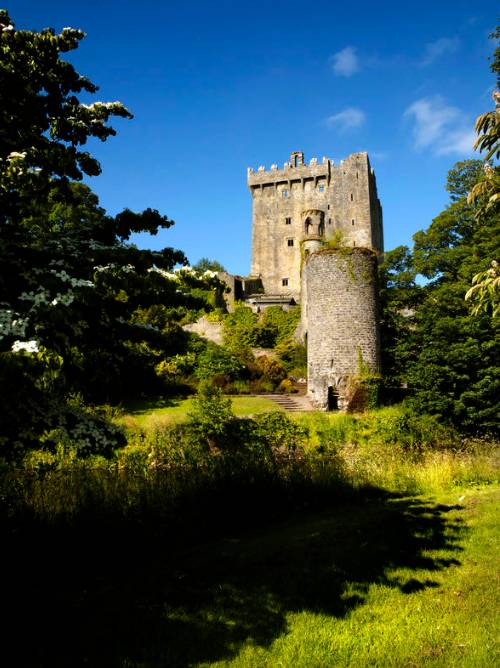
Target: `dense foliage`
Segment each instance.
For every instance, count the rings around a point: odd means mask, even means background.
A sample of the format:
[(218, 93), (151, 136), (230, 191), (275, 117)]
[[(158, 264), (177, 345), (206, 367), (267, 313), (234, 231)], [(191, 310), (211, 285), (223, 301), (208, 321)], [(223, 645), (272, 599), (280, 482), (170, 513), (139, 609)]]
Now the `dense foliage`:
[(84, 104), (78, 96), (96, 92), (97, 87), (61, 58), (61, 54), (76, 48), (85, 33), (67, 27), (58, 36), (50, 29), (37, 32), (16, 30), (5, 10), (0, 11), (0, 384), (10, 390), (1, 394), (0, 444), (6, 457), (38, 443), (47, 433), (58, 434), (67, 422), (68, 397), (76, 391), (89, 401), (101, 401), (159, 388), (155, 367), (164, 359), (185, 350), (186, 338), (178, 324), (190, 308), (201, 308), (206, 302), (196, 291), (219, 286), (213, 272), (196, 273), (188, 268), (173, 271), (175, 265), (187, 263), (183, 253), (167, 247), (160, 251), (140, 250), (127, 242), (133, 232), (144, 231), (154, 234), (174, 223), (151, 208), (139, 214), (126, 210), (113, 217), (107, 215), (90, 189), (78, 181), (100, 173), (99, 163), (82, 147), (93, 137), (103, 141), (116, 133), (107, 121), (113, 117), (131, 118), (131, 114), (120, 102)]
[(472, 315), (464, 298), (472, 277), (479, 270), (486, 270), (492, 257), (497, 254), (500, 235), (500, 220), (495, 214), (484, 216), (480, 225), (476, 221), (474, 208), (466, 202), (466, 193), (482, 173), (482, 163), (476, 160), (458, 163), (450, 172), (447, 185), (451, 198), (450, 204), (432, 223), (428, 229), (415, 233), (413, 250), (401, 247), (387, 254), (382, 271), (387, 287), (383, 291), (384, 313), (385, 373), (394, 380), (408, 384), (413, 404), (422, 412), (435, 413), (467, 430), (492, 430), (498, 426), (498, 408), (497, 399), (500, 389), (498, 322), (486, 313)]

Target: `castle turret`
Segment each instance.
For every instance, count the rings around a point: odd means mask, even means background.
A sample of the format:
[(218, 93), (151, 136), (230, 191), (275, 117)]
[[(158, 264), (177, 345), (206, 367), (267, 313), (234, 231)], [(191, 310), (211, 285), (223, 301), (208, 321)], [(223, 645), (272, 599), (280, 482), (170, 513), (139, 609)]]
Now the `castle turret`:
[(361, 373), (360, 365), (374, 373), (380, 370), (380, 348), (378, 314), (377, 257), (375, 252), (367, 248), (352, 247), (346, 248), (321, 250), (309, 255), (304, 268), (307, 302), (308, 393), (315, 407), (325, 410), (335, 408), (346, 409), (349, 398), (349, 382)]

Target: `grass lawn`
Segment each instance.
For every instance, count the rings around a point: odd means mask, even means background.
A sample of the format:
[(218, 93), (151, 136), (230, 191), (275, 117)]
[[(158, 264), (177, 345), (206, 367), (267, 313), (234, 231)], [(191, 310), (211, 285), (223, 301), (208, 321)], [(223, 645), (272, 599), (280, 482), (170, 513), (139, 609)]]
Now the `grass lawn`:
[[(139, 426), (146, 429), (154, 424), (163, 423), (179, 423), (185, 421), (192, 404), (192, 398), (182, 399), (168, 399), (143, 400), (126, 403), (123, 408), (125, 412), (124, 418), (126, 425), (135, 423)], [(267, 412), (282, 411), (283, 409), (270, 399), (262, 397), (240, 395), (231, 397), (234, 414), (238, 416), (244, 416)]]
[(223, 536), (211, 542), (190, 539), (181, 543), (158, 526), (140, 523), (135, 530), (120, 531), (90, 523), (73, 532), (61, 527), (40, 526), (40, 535), (12, 533), (3, 600), (11, 620), (24, 634), (19, 643), (6, 630), (0, 658), (13, 646), (15, 660), (6, 660), (4, 665), (60, 666), (119, 666), (125, 668), (178, 668), (218, 666), (245, 668), (377, 667), (410, 668), (431, 667), (489, 668), (499, 664), (495, 615), (498, 605), (498, 506), (500, 488), (495, 486), (455, 490), (435, 497), (391, 495), (380, 490), (335, 503), (319, 512), (291, 510), (284, 518), (253, 528), (230, 525)]
[(387, 667), (454, 666), (488, 667), (498, 665), (498, 629), (495, 618), (499, 594), (498, 505), (500, 490), (492, 488), (451, 493), (439, 498), (366, 498), (363, 502), (293, 521), (286, 525), (249, 536), (236, 536), (192, 552), (182, 563), (183, 589), (194, 597), (183, 604), (165, 606), (165, 622), (178, 627), (165, 665), (231, 666), (240, 668), (380, 666)]

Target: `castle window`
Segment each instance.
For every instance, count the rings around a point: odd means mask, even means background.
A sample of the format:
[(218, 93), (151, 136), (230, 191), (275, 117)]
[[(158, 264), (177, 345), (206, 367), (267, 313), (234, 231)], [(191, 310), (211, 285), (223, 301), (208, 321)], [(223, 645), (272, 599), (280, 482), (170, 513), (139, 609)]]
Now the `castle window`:
[(327, 207), (328, 211), (330, 208), (330, 204), (328, 204)]
[(321, 192), (324, 192), (325, 190), (325, 186), (323, 185), (319, 185), (318, 189), (320, 193)]
[(288, 189), (284, 189), (282, 192), (282, 194), (283, 198), (287, 198), (289, 197), (289, 193)]
[(328, 219), (328, 224), (331, 225), (331, 218)]
[(304, 226), (305, 228), (305, 233), (307, 236), (310, 232), (310, 229), (312, 225), (310, 218), (306, 218)]
[(353, 194), (351, 192), (350, 198), (352, 202), (353, 200)]
[(288, 286), (288, 278), (283, 278), (282, 281), (282, 286)]
[(294, 239), (287, 239), (287, 245), (290, 247), (294, 246)]
[(290, 225), (292, 222), (292, 218), (290, 217), (286, 217), (285, 219), (285, 223), (286, 225)]
[(353, 218), (351, 222), (352, 226), (356, 225), (355, 224), (355, 220)]
[(318, 227), (318, 234), (321, 236), (325, 235), (324, 234), (324, 224), (325, 223), (321, 222)]

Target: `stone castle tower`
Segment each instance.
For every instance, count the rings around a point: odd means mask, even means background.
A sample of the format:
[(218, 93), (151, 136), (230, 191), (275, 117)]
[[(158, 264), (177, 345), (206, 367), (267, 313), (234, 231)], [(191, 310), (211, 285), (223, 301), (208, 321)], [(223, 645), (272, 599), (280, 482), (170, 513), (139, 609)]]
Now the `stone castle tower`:
[(338, 165), (326, 157), (320, 163), (313, 158), (307, 166), (302, 152), (294, 152), (281, 170), (275, 164), (267, 171), (261, 166), (258, 171), (248, 170), (248, 182), (253, 202), (252, 233), (252, 279), (259, 279), (270, 304), (286, 297), (301, 304), (303, 339), (307, 342), (308, 362), (308, 394), (317, 408), (348, 408), (352, 391), (352, 380), (359, 372), (360, 361), (372, 372), (378, 371), (380, 366), (377, 275), (377, 259), (383, 251), (382, 209), (378, 198), (375, 176), (366, 152), (352, 154)]
[(370, 248), (380, 252), (383, 248), (382, 215), (380, 203), (377, 196), (376, 181), (366, 153), (354, 153), (338, 165), (326, 157), (320, 163), (314, 158), (306, 165), (303, 152), (294, 152), (281, 170), (275, 164), (266, 172), (262, 166), (256, 171), (248, 169), (248, 182), (253, 202), (252, 231), (252, 261), (251, 274), (261, 278), (265, 294), (289, 295), (297, 301), (301, 299), (301, 268), (307, 246), (313, 248), (339, 235), (343, 237), (345, 245)]

